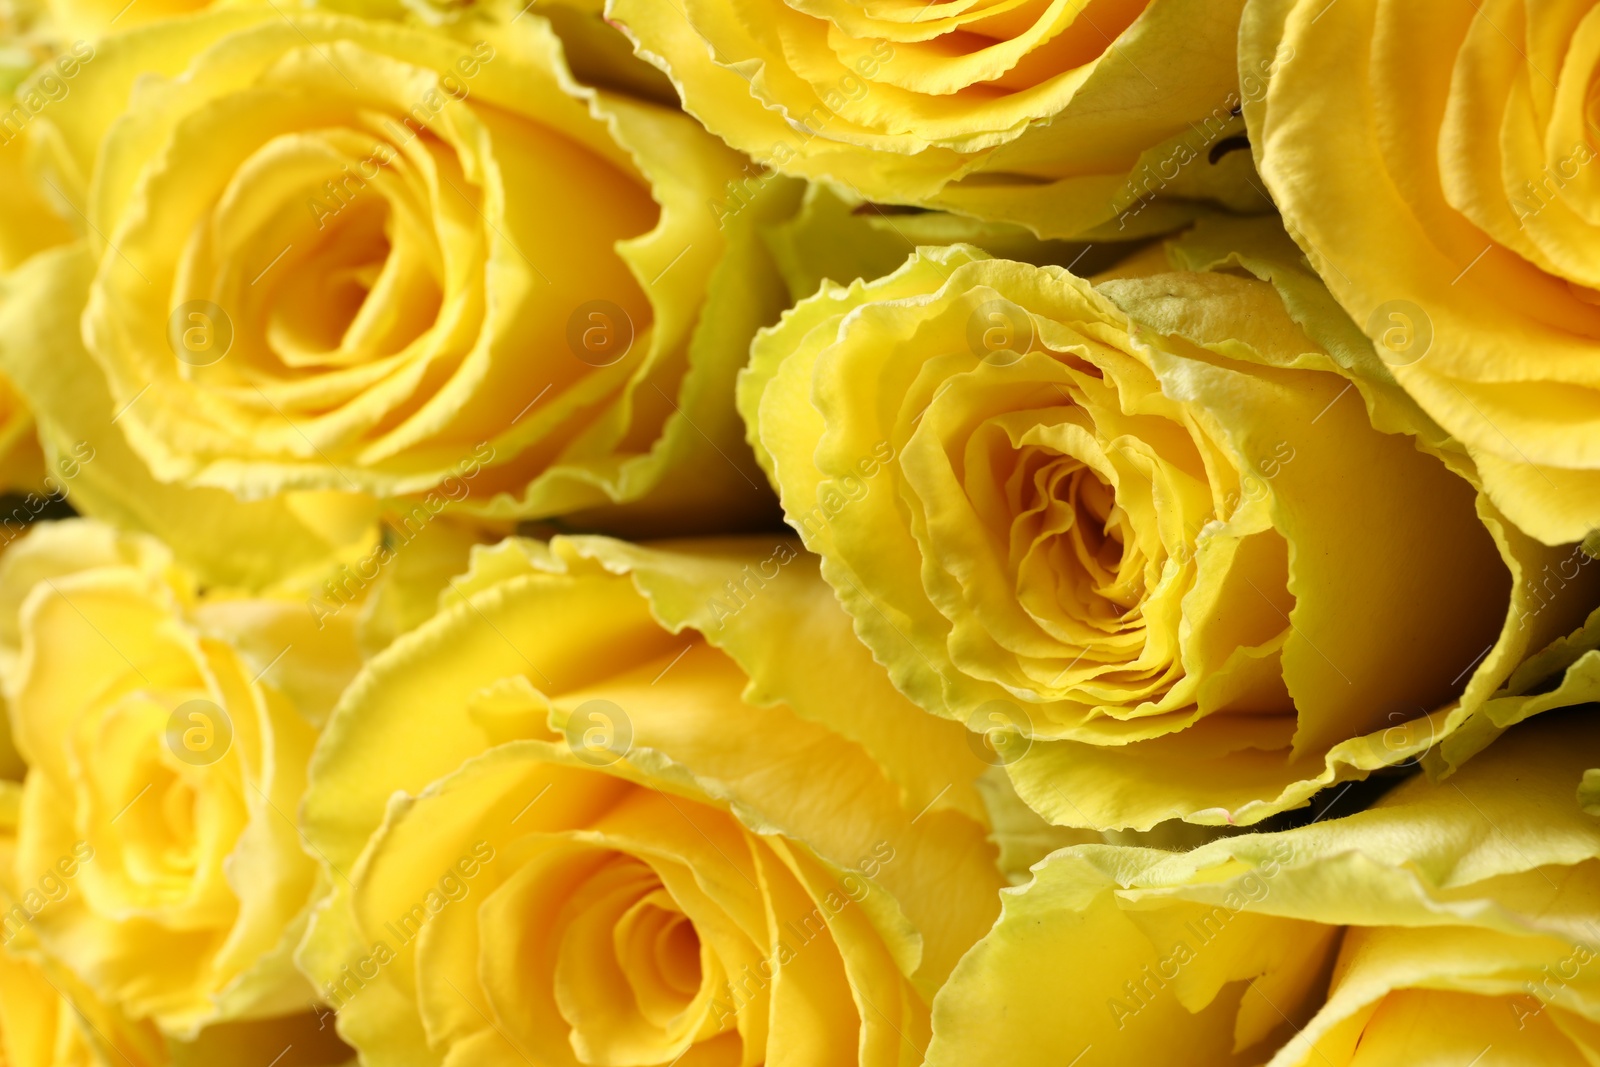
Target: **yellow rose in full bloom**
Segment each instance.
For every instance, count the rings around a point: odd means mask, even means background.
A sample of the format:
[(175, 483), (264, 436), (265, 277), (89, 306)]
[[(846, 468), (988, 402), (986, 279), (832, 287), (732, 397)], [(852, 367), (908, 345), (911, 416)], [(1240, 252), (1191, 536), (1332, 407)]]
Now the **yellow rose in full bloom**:
[(318, 725), (358, 665), (353, 626), (331, 623), (318, 631), (299, 599), (246, 599), (197, 590), (154, 539), (120, 535), (99, 524), (73, 520), (39, 525), (7, 552), (0, 566), (0, 638), (12, 735), (27, 768), (18, 819), (13, 875), (28, 928), (46, 957), (67, 970), (103, 1003), (135, 1020), (149, 1019), (175, 1040), (188, 1040), (209, 1023), (309, 1016), (312, 988), (291, 957), (318, 889), (318, 870), (293, 823)]
[[(0, 376), (0, 488), (36, 494), (0, 518), (6, 544), (20, 531), (18, 523), (40, 513), (45, 497), (69, 500), (76, 510), (123, 527), (155, 533), (206, 580), (229, 585), (270, 585), (292, 574), (324, 569), (341, 549), (361, 542), (367, 533), (352, 516), (372, 507), (347, 494), (288, 494), (276, 499), (242, 502), (224, 490), (187, 488), (156, 482), (117, 428), (114, 409), (102, 378), (85, 363), (66, 373), (41, 353), (63, 353), (87, 360), (73, 339), (79, 335), (81, 306), (50, 302), (50, 272), (37, 266), (17, 270), (29, 258), (73, 241), (76, 231), (57, 211), (83, 225), (63, 196), (61, 176), (33, 182), (27, 164), (32, 134), (82, 84), (78, 78), (97, 61), (96, 46), (84, 40), (59, 44), (49, 20), (21, 5), (28, 18), (9, 26), (28, 46), (23, 81), (0, 98), (0, 182), (9, 192), (0, 204), (0, 271), (0, 309), (0, 358), (21, 387)], [(49, 410), (36, 420), (26, 397)]]
[(750, 537), (645, 548), (599, 538), (559, 538), (549, 545), (515, 538), (475, 553), (472, 569), (442, 596), (440, 613), (379, 654), (348, 689), (314, 759), (303, 819), (309, 841), (328, 866), (334, 893), (319, 911), (300, 958), (365, 1062), (388, 1064), (916, 1064), (926, 1045), (930, 996), (995, 917), (1001, 879), (976, 782), (985, 768), (956, 726), (924, 715), (898, 695), (855, 637), (812, 559), (790, 541)]
[(1019, 1067), (1148, 1063), (1290, 1067), (1382, 1067), (1404, 1065), (1583, 1067), (1600, 1059), (1600, 820), (1572, 805), (1572, 786), (1600, 742), (1600, 719), (1567, 712), (1515, 727), (1497, 746), (1442, 785), (1415, 777), (1360, 814), (1282, 832), (1226, 838), (1184, 853), (1089, 844), (1065, 848), (1035, 866), (1031, 883), (1005, 892), (1002, 918), (962, 962), (936, 1001), (929, 1067), (1001, 1062)]
[(27, 122), (39, 178), (83, 231), (79, 242), (30, 258), (8, 280), (11, 330), (0, 350), (3, 362), (56, 441), (122, 439), (160, 485), (219, 490), (320, 526), (288, 493), (434, 500), (496, 519), (543, 518), (632, 503), (625, 517), (661, 526), (747, 523), (768, 514), (771, 498), (749, 458), (727, 395), (751, 332), (780, 308), (781, 284), (763, 285), (754, 225), (795, 196), (793, 185), (769, 183), (761, 202), (720, 227), (706, 201), (739, 171), (740, 159), (675, 109), (579, 86), (567, 71), (558, 41), (538, 16), (451, 33), (401, 23), (292, 12), (273, 5), (221, 8), (98, 40), (65, 94)]
[[(77, 164), (38, 175), (30, 173), (29, 160), (51, 155), (52, 122), (88, 83), (84, 77), (103, 56), (89, 39), (69, 39), (49, 14), (24, 1), (0, 12), (0, 38), (10, 32), (16, 56), (0, 51), (0, 181), (8, 193), (0, 202), (0, 272), (0, 319), (0, 360), (7, 376), (0, 378), (0, 488), (70, 499), (76, 510), (126, 528), (156, 533), (205, 580), (228, 585), (265, 586), (293, 574), (324, 569), (335, 556), (370, 537), (371, 502), (349, 493), (289, 493), (273, 499), (240, 501), (224, 490), (164, 484), (153, 479), (146, 464), (129, 448), (104, 381), (79, 345), (81, 301), (59, 300), (48, 259), (20, 270), (31, 257), (71, 243), (87, 230), (72, 195)], [(60, 358), (82, 360), (67, 368)]]
[[(1246, 262), (1286, 286), (1296, 314), (1330, 330), (1331, 351), (1307, 335), (1267, 280), (1191, 270), (1090, 283), (1060, 269), (991, 259), (969, 246), (922, 251), (884, 279), (822, 288), (756, 339), (739, 403), (788, 514), (895, 684), (922, 707), (986, 734), (1025, 800), (1059, 825), (1145, 829), (1174, 816), (1201, 823), (1250, 823), (1303, 802), (1322, 786), (1412, 758), (1442, 740), (1445, 763), (1459, 763), (1510, 722), (1543, 709), (1593, 698), (1600, 678), (1599, 632), (1586, 631), (1548, 656), (1544, 675), (1511, 677), (1524, 658), (1577, 628), (1600, 598), (1600, 567), (1521, 537), (1475, 491), (1469, 462), (1437, 434), (1423, 442), (1393, 430), (1425, 421), (1372, 363), (1332, 327), (1343, 318), (1310, 276), (1263, 254)], [(1202, 232), (1181, 253), (1199, 258), (1211, 236)], [(1534, 684), (1571, 670), (1556, 688)]]
[(1044, 236), (1132, 236), (1171, 228), (1193, 214), (1193, 199), (1210, 196), (1240, 210), (1260, 207), (1237, 114), (1242, 99), (1261, 91), (1278, 58), (1241, 73), (1234, 68), (1240, 0), (1119, 0), (1066, 3), (931, 3), (926, 0), (698, 0), (688, 4), (609, 0), (605, 13), (634, 39), (638, 53), (661, 67), (675, 84), (687, 110), (728, 143), (780, 172), (847, 185), (872, 201), (944, 207), (990, 219), (1023, 223)]
[(1257, 164), (1288, 225), (1338, 300), (1377, 343), (1399, 382), (1435, 420), (1470, 449), (1495, 505), (1526, 532), (1550, 544), (1579, 540), (1600, 527), (1600, 170), (1596, 137), (1597, 14), (1586, 5), (1462, 4), (1441, 0), (1395, 5), (1366, 0), (1329, 6), (1320, 0), (1251, 0), (1241, 34), (1241, 68), (1288, 49), (1295, 57), (1275, 70), (1266, 92), (1244, 105)]

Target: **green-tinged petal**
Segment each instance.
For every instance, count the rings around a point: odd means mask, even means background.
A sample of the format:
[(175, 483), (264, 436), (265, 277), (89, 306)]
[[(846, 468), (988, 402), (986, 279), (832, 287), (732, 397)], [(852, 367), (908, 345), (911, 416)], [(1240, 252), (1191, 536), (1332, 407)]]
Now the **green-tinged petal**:
[[(1057, 1064), (1091, 1054), (1109, 1063), (1163, 1057), (1175, 1046), (1201, 1064), (1415, 1063), (1422, 1049), (1397, 1023), (1429, 989), (1474, 994), (1428, 1022), (1429, 1028), (1471, 1026), (1492, 1038), (1516, 1032), (1520, 1018), (1573, 1009), (1591, 1023), (1600, 1012), (1600, 988), (1572, 962), (1593, 942), (1593, 914), (1600, 895), (1600, 825), (1571, 804), (1570, 783), (1600, 734), (1594, 720), (1570, 713), (1520, 727), (1442, 786), (1414, 776), (1367, 811), (1292, 830), (1224, 838), (1183, 853), (1090, 844), (1064, 848), (1036, 865), (1030, 883), (1003, 892), (1003, 912), (993, 931), (967, 955), (937, 999), (929, 1064), (966, 1064), (981, 1055), (1023, 1064)], [(1503, 1062), (1568, 1062), (1573, 1041), (1554, 1026), (1528, 1038), (1551, 1056)], [(1492, 1011), (1509, 1023), (1467, 1022)], [(998, 1030), (990, 1024), (1002, 1014), (1015, 1023)], [(1428, 1041), (1428, 1050), (1465, 1046)], [(1550, 983), (1556, 965), (1567, 978)]]
[(811, 185), (794, 217), (767, 227), (765, 236), (795, 302), (812, 294), (828, 280), (842, 285), (859, 278), (867, 281), (890, 273), (903, 264), (906, 256), (919, 247), (970, 244), (999, 257), (1041, 264), (1069, 264), (1087, 276), (1126, 254), (1127, 242), (1110, 241), (1097, 244), (1036, 238), (1023, 227), (944, 212), (893, 214), (827, 185)]

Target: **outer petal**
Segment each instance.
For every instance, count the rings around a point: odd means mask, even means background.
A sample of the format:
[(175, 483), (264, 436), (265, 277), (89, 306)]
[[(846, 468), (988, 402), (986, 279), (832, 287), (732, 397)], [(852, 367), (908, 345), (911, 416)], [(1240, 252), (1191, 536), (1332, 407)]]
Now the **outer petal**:
[[(1416, 990), (1384, 1001), (1386, 1011), (1404, 1016), (1410, 997), (1445, 988), (1498, 998), (1439, 1003), (1449, 1011), (1429, 1025), (1446, 1025), (1458, 1011), (1465, 1033), (1508, 1033), (1539, 1004), (1524, 994), (1529, 980), (1592, 939), (1600, 826), (1571, 805), (1567, 785), (1597, 737), (1594, 723), (1570, 715), (1528, 724), (1442, 787), (1413, 778), (1366, 812), (1295, 830), (1225, 838), (1184, 854), (1090, 845), (1062, 849), (1036, 866), (1032, 883), (1006, 892), (1002, 916), (989, 936), (969, 953), (935, 1002), (935, 1036), (928, 1063), (955, 1064), (1003, 1051), (1018, 1063), (1066, 1063), (1086, 1050), (1117, 1061), (1183, 1045), (1198, 1062), (1261, 1063), (1277, 1050), (1272, 1064), (1369, 1062), (1367, 1054), (1396, 1057), (1371, 1062), (1407, 1062), (1404, 1029), (1371, 1013), (1390, 990)], [(1549, 1002), (1592, 1020), (1600, 1006), (1586, 975)], [(987, 1025), (1004, 1004), (1020, 1024), (999, 1031)], [(1536, 1031), (1533, 1047), (1571, 1048), (1570, 1040)], [(1351, 1058), (1359, 1038), (1364, 1056)]]
[(1066, 3), (947, 6), (934, 16), (912, 4), (855, 5), (755, 0), (697, 0), (681, 8), (614, 0), (606, 10), (633, 38), (638, 52), (670, 76), (687, 110), (733, 146), (781, 172), (842, 185), (874, 201), (940, 206), (990, 220), (1019, 223), (1046, 237), (1131, 236), (1173, 228), (1197, 213), (1192, 200), (1215, 197), (1242, 211), (1260, 208), (1243, 154), (1224, 150), (1238, 134), (1239, 78), (1216, 61), (1234, 52), (1237, 8), (1171, 0), (1097, 4), (1092, 11)]

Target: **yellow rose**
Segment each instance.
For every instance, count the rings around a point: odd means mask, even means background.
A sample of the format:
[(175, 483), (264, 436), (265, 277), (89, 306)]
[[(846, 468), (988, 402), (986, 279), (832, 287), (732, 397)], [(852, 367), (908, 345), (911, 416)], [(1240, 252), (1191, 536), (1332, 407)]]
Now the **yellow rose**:
[(0, 360), (59, 438), (121, 436), (159, 482), (223, 490), (251, 502), (290, 490), (396, 498), (507, 519), (563, 515), (632, 502), (631, 520), (734, 525), (767, 515), (771, 500), (746, 452), (727, 394), (753, 328), (777, 315), (782, 286), (763, 279), (753, 227), (796, 196), (793, 184), (770, 183), (752, 208), (720, 226), (706, 203), (739, 169), (740, 159), (675, 110), (576, 85), (548, 26), (533, 13), (475, 37), (388, 22), (289, 12), (270, 5), (219, 9), (99, 40), (66, 94), (27, 123), (41, 171), (84, 229), (83, 241), (28, 260), (10, 281), (21, 340), (7, 339)]
[[(288, 492), (264, 499), (242, 501), (224, 489), (157, 482), (123, 435), (104, 380), (78, 341), (81, 307), (59, 300), (60, 285), (73, 275), (88, 280), (80, 249), (41, 253), (18, 270), (0, 277), (0, 364), (31, 404), (46, 463), (40, 486), (50, 498), (67, 500), (77, 512), (129, 530), (153, 533), (203, 582), (231, 587), (263, 588), (324, 573), (341, 555), (366, 551), (376, 535), (374, 502), (360, 494), (331, 491)], [(0, 542), (9, 543), (28, 520), (43, 511), (45, 497), (37, 493), (0, 517)]]
[(1516, 2), (1486, 6), (1448, 2), (1324, 4), (1323, 0), (1252, 0), (1241, 33), (1241, 67), (1290, 49), (1295, 57), (1276, 70), (1266, 93), (1244, 105), (1258, 165), (1289, 227), (1342, 305), (1378, 344), (1399, 382), (1435, 420), (1470, 449), (1496, 506), (1528, 533), (1550, 544), (1579, 540), (1600, 526), (1600, 231), (1595, 227), (1600, 181), (1596, 166), (1595, 15), (1580, 4), (1548, 9)]
[(787, 540), (729, 539), (650, 549), (599, 538), (559, 538), (549, 545), (515, 538), (475, 553), (472, 569), (442, 599), (441, 613), (376, 656), (344, 696), (314, 760), (303, 820), (309, 840), (328, 866), (334, 893), (318, 913), (300, 959), (338, 1015), (340, 1033), (370, 1062), (388, 1064), (915, 1063), (927, 1041), (928, 1001), (960, 956), (993, 922), (1001, 881), (975, 781), (985, 768), (956, 726), (925, 716), (899, 696), (859, 644), (812, 559)]
[[(23, 800), (22, 772), (8, 728), (0, 729), (5, 755), (0, 765), (0, 887), (0, 1051), (0, 1061), (12, 1067), (159, 1067), (241, 1062), (270, 1043), (275, 1050), (294, 1045), (278, 1062), (285, 1067), (345, 1063), (349, 1053), (328, 1028), (320, 1032), (316, 1013), (308, 1011), (292, 1018), (214, 1024), (191, 1040), (168, 1040), (150, 1020), (131, 1020), (121, 1008), (105, 1001), (58, 959), (41, 952), (35, 919), (73, 895), (79, 870), (75, 855), (31, 884), (17, 881), (17, 831)], [(13, 670), (20, 640), (16, 607), (31, 586), (45, 577), (53, 580), (72, 570), (140, 561), (159, 570), (165, 556), (147, 541), (117, 538), (102, 528), (65, 522), (21, 543), (0, 569), (0, 665)], [(303, 656), (287, 664), (300, 681), (302, 690), (315, 687), (316, 671)]]
[(22, 794), (20, 783), (0, 780), (0, 881), (3, 885), (0, 912), (0, 1059), (9, 1067), (92, 1067), (110, 1061), (137, 1067), (154, 1067), (167, 1062), (164, 1043), (150, 1023), (133, 1023), (97, 1000), (75, 977), (54, 962), (40, 958), (30, 922), (33, 913), (62, 900), (71, 891), (70, 882), (58, 874), (39, 884), (20, 888), (14, 878), (16, 833)]
[(1004, 893), (1003, 913), (992, 932), (965, 957), (936, 1000), (929, 1067), (996, 1061), (1019, 1065), (1168, 1063), (1329, 1067), (1432, 1064), (1581, 1067), (1600, 1058), (1600, 821), (1572, 805), (1572, 785), (1600, 741), (1600, 720), (1571, 713), (1524, 724), (1444, 785), (1415, 777), (1360, 814), (1282, 832), (1226, 838), (1185, 853), (1095, 845), (1064, 848), (1036, 866), (1030, 884)]
[[(1250, 823), (1303, 802), (1324, 785), (1410, 759), (1443, 740), (1445, 764), (1457, 764), (1518, 718), (1600, 693), (1600, 626), (1547, 655), (1545, 673), (1507, 681), (1526, 656), (1574, 630), (1597, 601), (1600, 569), (1517, 535), (1476, 495), (1464, 456), (1402, 435), (1407, 399), (1343, 342), (1330, 351), (1306, 335), (1267, 281), (1221, 273), (1176, 272), (1090, 283), (1061, 270), (1000, 260), (960, 246), (921, 252), (885, 279), (824, 288), (756, 339), (739, 404), (786, 509), (876, 657), (913, 701), (988, 736), (1026, 801), (1059, 825), (1145, 829), (1174, 816), (1201, 823)], [(1338, 311), (1305, 272), (1246, 256), (1247, 264), (1279, 280), (1307, 320), (1332, 331)], [(1530, 578), (1560, 563), (1571, 571), (1538, 588)], [(1573, 667), (1563, 689), (1534, 686)], [(1200, 258), (1208, 230), (1179, 251)]]
[(27, 923), (46, 956), (68, 969), (100, 999), (134, 1019), (150, 1019), (175, 1038), (190, 1039), (201, 1026), (221, 1020), (256, 1020), (308, 1012), (313, 991), (291, 960), (318, 887), (318, 871), (293, 823), (318, 725), (357, 667), (353, 624), (316, 627), (300, 600), (239, 599), (215, 592), (200, 594), (159, 543), (76, 520), (42, 524), (8, 550), (0, 567), (0, 635), (12, 732), (26, 767), (13, 871)]
[(631, 35), (640, 54), (660, 66), (675, 83), (686, 108), (728, 143), (777, 171), (851, 186), (872, 201), (940, 206), (987, 218), (1023, 223), (1044, 236), (1132, 236), (1171, 228), (1194, 214), (1193, 197), (1217, 197), (1236, 209), (1261, 208), (1237, 116), (1242, 94), (1261, 91), (1276, 60), (1255, 71), (1234, 69), (1240, 0), (1115, 0), (1109, 3), (935, 4), (920, 0), (868, 5), (851, 0), (705, 0), (686, 4), (609, 0), (605, 11)]

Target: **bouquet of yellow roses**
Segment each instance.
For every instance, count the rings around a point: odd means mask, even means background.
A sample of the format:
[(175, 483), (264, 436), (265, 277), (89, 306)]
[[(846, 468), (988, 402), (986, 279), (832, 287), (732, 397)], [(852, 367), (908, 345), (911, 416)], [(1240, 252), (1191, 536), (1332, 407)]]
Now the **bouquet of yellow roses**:
[(1600, 4), (1473, 0), (0, 0), (0, 1067), (899, 1067), (1180, 1065), (1594, 1067), (1600, 1045), (1600, 169)]

